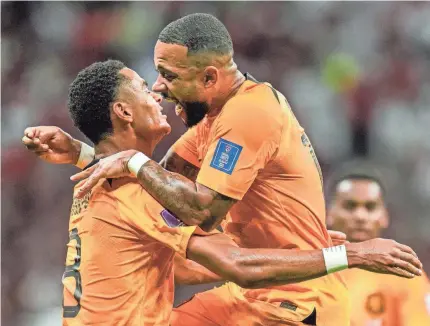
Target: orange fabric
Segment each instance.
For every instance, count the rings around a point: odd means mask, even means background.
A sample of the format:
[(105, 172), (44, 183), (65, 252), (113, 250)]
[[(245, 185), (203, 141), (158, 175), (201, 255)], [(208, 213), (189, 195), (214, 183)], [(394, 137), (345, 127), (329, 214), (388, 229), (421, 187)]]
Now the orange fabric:
[(361, 270), (355, 269), (342, 271), (348, 283), (348, 287), (350, 291), (352, 305), (354, 308), (351, 315), (351, 326), (367, 326), (371, 325), (384, 326), (411, 326), (430, 325), (430, 284), (426, 275), (412, 279), (411, 280), (389, 275), (376, 274)]
[[(278, 92), (279, 103), (269, 85), (246, 81), (241, 87), (236, 95), (229, 100), (215, 119), (202, 121), (188, 137), (195, 137), (192, 141), (195, 147), (189, 152), (185, 146), (181, 147), (181, 138), (175, 146), (175, 150), (181, 148), (183, 159), (190, 157), (201, 162), (200, 171), (197, 178), (198, 182), (227, 196), (240, 200), (230, 211), (222, 225), (224, 232), (240, 246), (250, 248), (282, 248), (315, 249), (329, 247), (332, 243), (325, 226), (325, 204), (320, 169), (310, 142), (294, 115), (284, 96)], [(306, 317), (316, 307), (319, 325), (331, 325), (320, 322), (336, 312), (341, 321), (337, 325), (347, 325), (348, 316), (350, 307), (345, 283), (339, 274), (334, 274), (321, 278), (296, 284), (244, 291), (245, 300), (259, 300), (277, 305), (287, 300), (298, 306), (297, 312)], [(219, 154), (221, 138), (223, 143), (232, 143), (235, 148), (242, 148), (231, 174), (221, 171), (234, 160), (228, 155), (239, 151), (224, 148), (225, 153)]]
[[(171, 326), (198, 326), (202, 325), (209, 326), (270, 326), (287, 325), (291, 326), (308, 325), (303, 323), (307, 316), (304, 316), (302, 312), (298, 310), (294, 311), (271, 303), (245, 297), (245, 291), (232, 283), (227, 283), (224, 285), (214, 289), (197, 294), (188, 301), (173, 310), (171, 317)], [(327, 313), (324, 319), (319, 318), (317, 325), (339, 326), (344, 325), (349, 325), (345, 320), (345, 313), (332, 308), (330, 316)]]
[(197, 146), (195, 142), (197, 129), (198, 128), (194, 127), (187, 130), (172, 146), (170, 150), (174, 151), (177, 154), (187, 161), (198, 167), (201, 165), (198, 159)]
[[(63, 325), (146, 325), (168, 325), (173, 304), (174, 278), (172, 267), (174, 253), (185, 256), (189, 239), (196, 227), (169, 227), (161, 215), (164, 210), (135, 180), (124, 178), (113, 180), (111, 185), (106, 181), (102, 182), (83, 200), (74, 200), (69, 225), (70, 238), (66, 261), (66, 272), (63, 278), (64, 290), (63, 314), (73, 315), (63, 318)], [(80, 300), (80, 310), (76, 313), (78, 302), (75, 297), (80, 281), (82, 292)]]

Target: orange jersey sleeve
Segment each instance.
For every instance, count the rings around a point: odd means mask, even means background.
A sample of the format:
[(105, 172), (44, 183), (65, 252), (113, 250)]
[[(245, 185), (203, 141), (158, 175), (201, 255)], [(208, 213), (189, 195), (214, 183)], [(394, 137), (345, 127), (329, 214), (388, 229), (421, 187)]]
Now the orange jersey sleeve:
[[(278, 148), (281, 136), (282, 126), (282, 121), (279, 110), (272, 112), (267, 104), (267, 96), (262, 103), (259, 98), (253, 94), (243, 93), (232, 98), (224, 107), (212, 127), (210, 141), (207, 151), (197, 178), (197, 182), (229, 197), (240, 200), (248, 190), (259, 172), (275, 154)], [(279, 105), (273, 96), (273, 105)]]

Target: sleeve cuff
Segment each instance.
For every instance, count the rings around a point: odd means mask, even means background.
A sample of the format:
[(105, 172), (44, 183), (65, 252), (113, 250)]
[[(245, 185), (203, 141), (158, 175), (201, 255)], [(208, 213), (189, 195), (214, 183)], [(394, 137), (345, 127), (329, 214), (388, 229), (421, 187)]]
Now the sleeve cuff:
[(197, 157), (191, 153), (183, 146), (174, 146), (172, 149), (173, 151), (183, 159), (187, 161), (197, 167), (200, 167), (200, 162), (199, 162)]
[(182, 234), (182, 238), (179, 244), (179, 246), (176, 252), (183, 257), (186, 258), (186, 255), (188, 243), (192, 235), (193, 235), (197, 228), (197, 226), (188, 226), (184, 227), (180, 227), (181, 229)]
[(213, 178), (208, 177), (207, 179), (202, 173), (199, 173), (197, 177), (196, 181), (204, 186), (209, 188), (225, 196), (232, 198), (236, 200), (241, 200), (244, 196), (246, 192), (247, 191), (243, 192), (244, 191), (224, 184), (219, 183), (215, 183), (213, 179)]
[(86, 144), (82, 142), (81, 143), (81, 149), (79, 157), (77, 163), (74, 165), (78, 167), (78, 168), (83, 169), (94, 160), (95, 154), (94, 148), (93, 148)]

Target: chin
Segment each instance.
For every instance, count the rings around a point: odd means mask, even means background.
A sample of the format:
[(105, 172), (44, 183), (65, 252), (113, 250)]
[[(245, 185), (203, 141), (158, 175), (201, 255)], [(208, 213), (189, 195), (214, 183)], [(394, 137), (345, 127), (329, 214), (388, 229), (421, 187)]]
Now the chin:
[(171, 132), (171, 127), (170, 125), (166, 123), (166, 124), (162, 126), (162, 132), (164, 136), (169, 135)]
[(372, 239), (372, 237), (370, 234), (362, 232), (352, 232), (354, 233), (347, 237), (352, 242), (361, 242), (366, 241)]

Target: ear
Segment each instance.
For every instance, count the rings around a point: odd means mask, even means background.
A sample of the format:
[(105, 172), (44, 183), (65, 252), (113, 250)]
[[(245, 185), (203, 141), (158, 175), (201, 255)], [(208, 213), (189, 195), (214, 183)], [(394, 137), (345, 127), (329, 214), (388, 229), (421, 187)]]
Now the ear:
[(329, 209), (326, 216), (326, 223), (327, 227), (329, 227), (330, 228), (333, 224), (333, 218), (331, 213), (331, 209)]
[(209, 88), (214, 86), (217, 82), (219, 76), (219, 72), (217, 68), (213, 66), (209, 66), (205, 68), (204, 73), (204, 82), (205, 88)]
[(132, 123), (133, 121), (133, 113), (131, 107), (128, 103), (120, 101), (116, 102), (114, 102), (112, 108), (112, 113), (121, 121), (128, 123)]
[(389, 217), (388, 211), (386, 207), (384, 205), (383, 212), (383, 213), (380, 219), (380, 225), (382, 229), (384, 229), (388, 228), (390, 220)]

